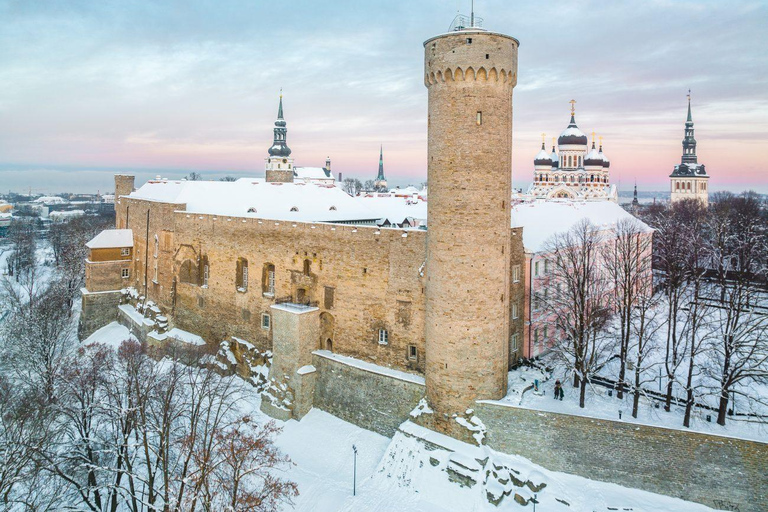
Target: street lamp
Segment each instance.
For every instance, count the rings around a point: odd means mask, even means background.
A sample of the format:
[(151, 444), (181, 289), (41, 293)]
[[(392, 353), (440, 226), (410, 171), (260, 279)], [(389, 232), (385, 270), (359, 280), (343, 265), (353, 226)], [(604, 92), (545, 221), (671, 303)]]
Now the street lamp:
[(356, 463), (357, 449), (355, 445), (352, 446), (353, 450), (353, 454), (354, 459), (353, 466), (353, 496), (357, 495), (356, 494)]
[(533, 512), (537, 511), (536, 510), (536, 504), (539, 503), (537, 499), (537, 494), (534, 494), (534, 496), (530, 501), (532, 504), (533, 502)]

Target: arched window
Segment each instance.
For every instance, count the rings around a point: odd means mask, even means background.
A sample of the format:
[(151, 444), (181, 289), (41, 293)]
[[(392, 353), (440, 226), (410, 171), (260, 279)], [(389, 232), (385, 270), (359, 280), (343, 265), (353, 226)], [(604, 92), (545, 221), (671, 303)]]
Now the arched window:
[(569, 169), (572, 165), (572, 157), (569, 155), (567, 158), (567, 166)]
[(236, 286), (237, 290), (243, 292), (247, 291), (248, 285), (248, 263), (247, 259), (243, 258), (238, 258), (236, 265)]
[(275, 291), (275, 266), (270, 263), (264, 264), (262, 280), (262, 290), (264, 294), (269, 294), (274, 295)]
[(192, 260), (188, 259), (183, 261), (180, 267), (179, 274), (179, 281), (183, 283), (192, 284), (197, 284), (198, 282), (197, 276), (198, 272), (198, 268), (193, 262)]

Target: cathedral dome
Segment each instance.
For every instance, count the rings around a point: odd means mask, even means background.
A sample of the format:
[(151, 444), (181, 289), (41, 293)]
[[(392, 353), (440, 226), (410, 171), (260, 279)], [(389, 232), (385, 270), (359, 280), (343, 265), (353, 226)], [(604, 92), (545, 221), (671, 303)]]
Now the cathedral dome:
[(595, 145), (593, 140), (592, 148), (589, 153), (585, 156), (584, 161), (584, 166), (587, 167), (593, 166), (602, 167), (604, 166), (604, 160), (602, 155), (596, 150)]
[(536, 156), (534, 160), (534, 165), (539, 166), (537, 165), (542, 165), (551, 166), (552, 162), (551, 158), (545, 147), (543, 142), (540, 152)]
[(288, 157), (291, 153), (291, 149), (283, 142), (276, 142), (269, 148), (268, 153), (269, 155), (275, 157)]
[(570, 122), (568, 126), (560, 135), (558, 139), (558, 146), (567, 145), (581, 145), (586, 146), (588, 142), (587, 136), (576, 125), (574, 116), (572, 113)]
[(551, 162), (552, 164), (552, 168), (558, 168), (559, 166), (559, 159), (555, 150), (555, 146), (553, 145), (551, 154), (550, 155)]

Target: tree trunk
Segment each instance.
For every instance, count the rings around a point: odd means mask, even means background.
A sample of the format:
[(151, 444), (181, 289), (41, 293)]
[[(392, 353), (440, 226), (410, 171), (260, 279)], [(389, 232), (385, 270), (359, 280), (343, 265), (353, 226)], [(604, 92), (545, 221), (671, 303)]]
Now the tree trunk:
[(669, 413), (671, 409), (671, 403), (673, 387), (673, 376), (668, 374), (667, 376), (668, 378), (667, 390), (665, 399), (665, 403), (664, 410)]
[[(617, 396), (618, 399), (623, 399), (623, 394), (625, 378), (626, 368), (626, 353), (622, 345), (621, 352), (621, 357), (619, 377), (617, 385), (618, 385)], [(622, 342), (623, 345), (623, 339)]]
[(638, 416), (639, 403), (640, 391), (640, 364), (638, 361), (635, 371), (635, 387), (633, 395), (633, 409), (632, 414), (633, 418), (637, 418)]
[(587, 380), (586, 379), (582, 379), (580, 383), (580, 395), (579, 404), (580, 408), (584, 408), (585, 406), (585, 396), (586, 392)]
[(726, 421), (726, 417), (728, 402), (729, 402), (728, 395), (727, 391), (724, 390), (721, 395), (719, 403), (717, 423), (720, 425), (724, 426)]

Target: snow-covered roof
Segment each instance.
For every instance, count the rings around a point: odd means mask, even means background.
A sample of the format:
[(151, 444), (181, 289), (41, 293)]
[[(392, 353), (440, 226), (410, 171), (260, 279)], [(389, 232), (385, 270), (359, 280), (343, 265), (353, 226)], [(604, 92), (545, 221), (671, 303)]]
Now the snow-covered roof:
[(377, 219), (388, 219), (390, 222), (401, 223), (408, 218), (423, 220), (427, 218), (427, 202), (419, 200), (414, 200), (409, 197), (397, 197), (393, 195), (376, 195), (368, 197), (362, 196), (355, 197), (354, 200), (363, 205), (369, 210), (375, 213)]
[(302, 183), (268, 183), (262, 178), (241, 178), (234, 182), (210, 181), (150, 181), (128, 196), (132, 198), (186, 205), (186, 212), (195, 213), (304, 222), (334, 222), (374, 220), (379, 217), (334, 184)]
[[(518, 204), (512, 207), (512, 227), (523, 227), (523, 241), (525, 252), (534, 253), (543, 251), (550, 238), (559, 233), (565, 233), (583, 219), (587, 219), (594, 225), (601, 229), (607, 230), (612, 228), (619, 221), (623, 219), (635, 219), (632, 215), (617, 204), (610, 201), (576, 202), (565, 200), (549, 200)], [(652, 231), (650, 227), (638, 220), (642, 229), (647, 232)]]
[(101, 232), (85, 245), (90, 249), (115, 248), (133, 247), (133, 237), (131, 229), (109, 229)]
[(330, 171), (320, 167), (294, 167), (294, 173), (296, 178), (304, 180), (311, 179), (327, 180), (331, 179), (335, 179)]
[(64, 204), (68, 202), (66, 199), (56, 196), (43, 196), (38, 198), (33, 201), (34, 203), (47, 204)]

